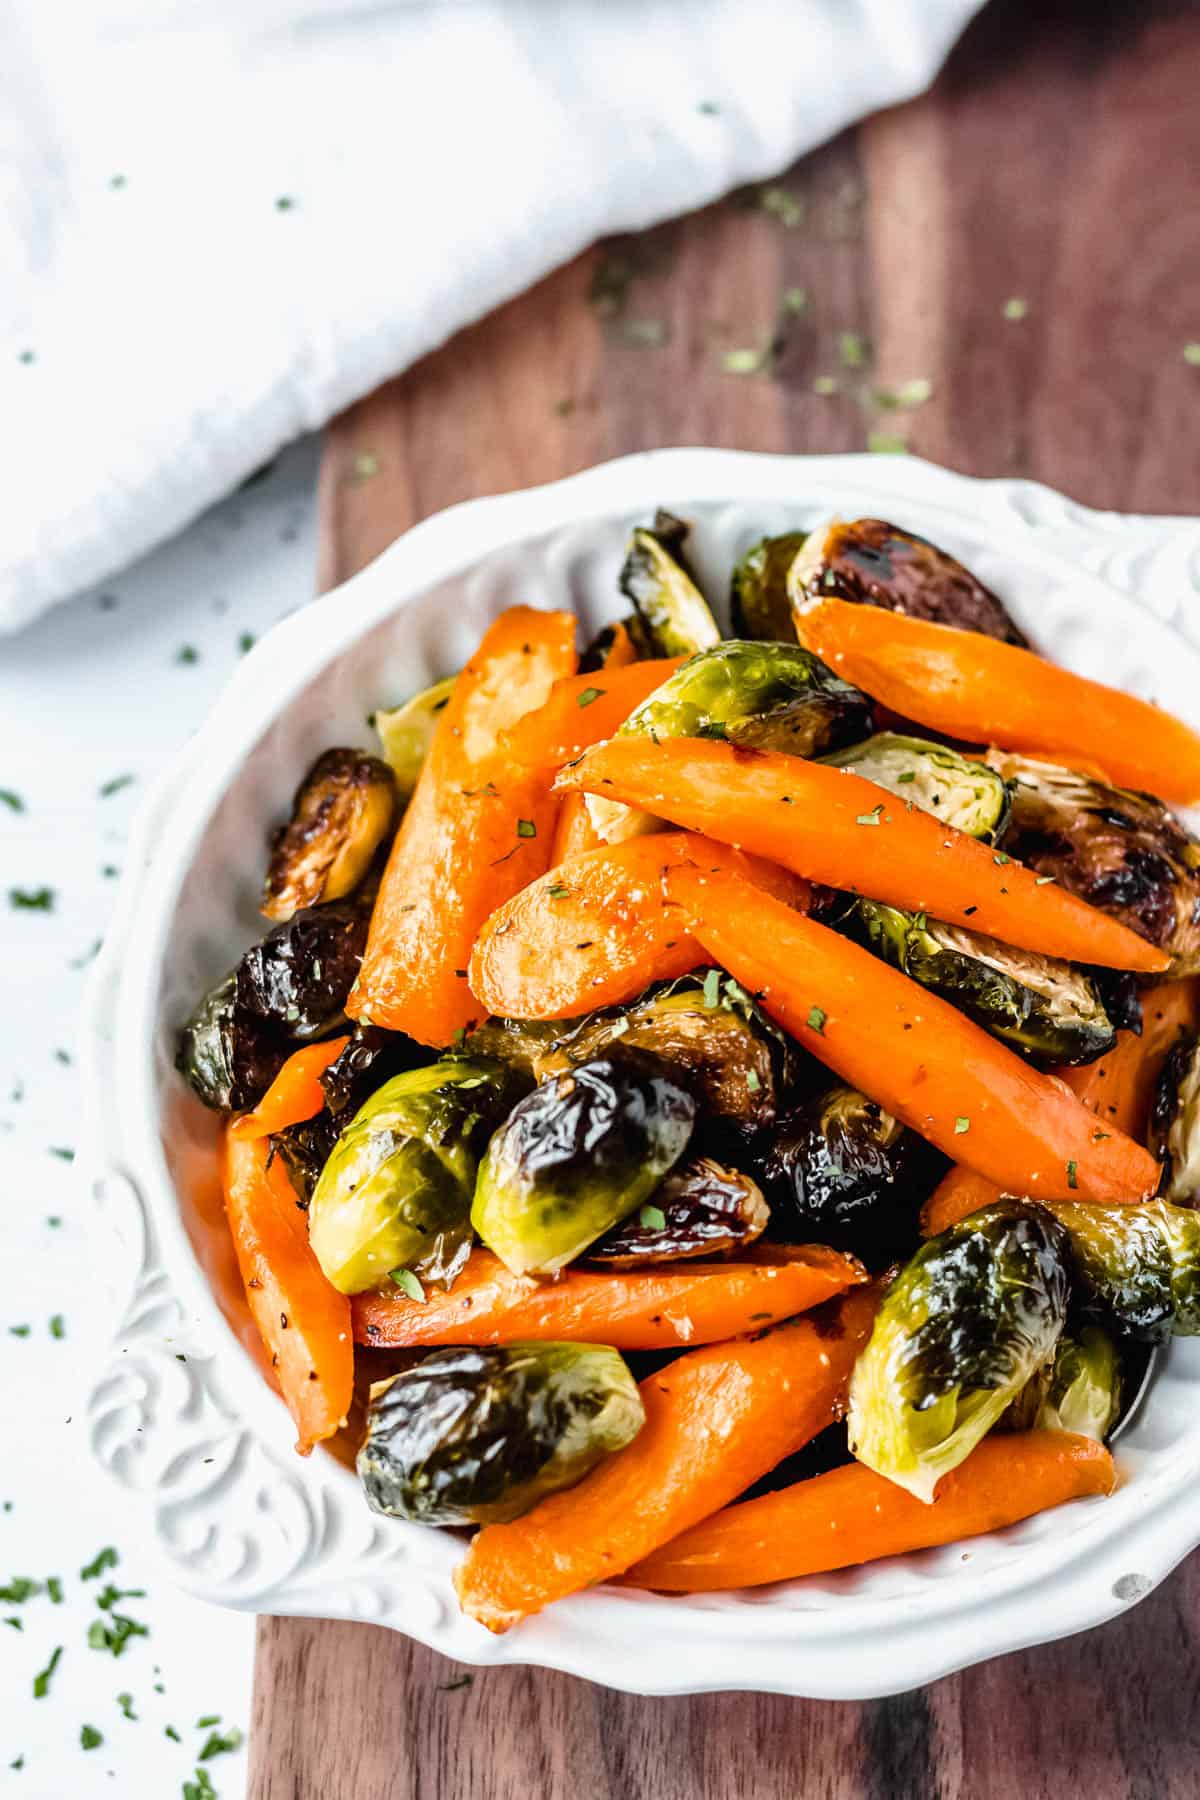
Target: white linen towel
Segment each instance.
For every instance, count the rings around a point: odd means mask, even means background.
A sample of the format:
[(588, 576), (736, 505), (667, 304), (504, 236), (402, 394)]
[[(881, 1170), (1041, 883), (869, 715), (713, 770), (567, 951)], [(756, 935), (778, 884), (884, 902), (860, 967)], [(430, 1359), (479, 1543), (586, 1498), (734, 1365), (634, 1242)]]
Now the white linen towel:
[(772, 173), (858, 117), (922, 90), (980, 0), (436, 0), (386, 5), (373, 0), (40, 0), (0, 0), (0, 628), (12, 629), (173, 533), (272, 454), (604, 234), (644, 227)]

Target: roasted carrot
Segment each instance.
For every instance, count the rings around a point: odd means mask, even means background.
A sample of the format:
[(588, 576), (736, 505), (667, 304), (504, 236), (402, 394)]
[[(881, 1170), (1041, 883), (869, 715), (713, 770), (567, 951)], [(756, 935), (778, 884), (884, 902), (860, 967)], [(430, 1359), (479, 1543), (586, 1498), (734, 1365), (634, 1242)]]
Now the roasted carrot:
[(514, 1523), (488, 1526), (477, 1535), (454, 1577), (462, 1610), (498, 1633), (557, 1599), (620, 1574), (661, 1545), (721, 1507), (842, 1414), (851, 1367), (870, 1330), (878, 1295), (872, 1286), (852, 1290), (819, 1317), (794, 1320), (754, 1337), (713, 1345), (683, 1356), (639, 1385), (646, 1417), (638, 1437), (573, 1488), (549, 1497)]
[(239, 1138), (228, 1132), (226, 1139), (224, 1176), (226, 1210), (248, 1304), (271, 1359), (283, 1398), (298, 1428), (297, 1451), (307, 1455), (315, 1443), (334, 1434), (345, 1421), (351, 1405), (353, 1382), (353, 1347), (350, 1303), (328, 1283), (309, 1245), (305, 1219), (280, 1158), (271, 1158), (263, 1138)]
[(405, 1032), (424, 1044), (444, 1046), (480, 1015), (465, 976), (471, 948), (483, 919), (548, 867), (559, 802), (548, 792), (546, 770), (517, 763), (504, 736), (526, 714), (546, 701), (555, 683), (574, 670), (574, 615), (514, 607), (498, 617), (458, 679), (438, 722), (434, 740), (394, 844), (375, 905), (360, 975), (346, 1007), (352, 1017)]
[(660, 883), (664, 869), (685, 860), (740, 872), (792, 906), (807, 906), (808, 885), (781, 868), (689, 833), (672, 832), (639, 837), (582, 854), (556, 868), (505, 903), (483, 924), (470, 963), (470, 987), (484, 1009), (497, 1015), (529, 1019), (565, 1018), (637, 997), (650, 982), (679, 976), (704, 960), (677, 907), (667, 902)]
[(664, 877), (667, 893), (682, 903), (693, 934), (711, 958), (736, 978), (810, 1052), (941, 1149), (1009, 1191), (1037, 1197), (1107, 1200), (1148, 1198), (1157, 1186), (1159, 1166), (1146, 1150), (1119, 1131), (1105, 1131), (1062, 1081), (1032, 1068), (948, 1003), (914, 983), (849, 940), (786, 907), (735, 875), (678, 865)]
[(932, 1503), (927, 1504), (857, 1462), (726, 1509), (693, 1527), (633, 1567), (623, 1579), (630, 1585), (673, 1592), (710, 1591), (759, 1585), (838, 1569), (948, 1543), (996, 1530), (1071, 1499), (1112, 1492), (1117, 1477), (1109, 1451), (1090, 1438), (1057, 1432), (1035, 1431), (987, 1436), (960, 1466), (940, 1479)]
[(631, 737), (599, 745), (560, 773), (557, 787), (605, 795), (776, 862), (802, 876), (978, 930), (1020, 947), (1075, 960), (1156, 973), (1166, 967), (1169, 958), (1134, 932), (1054, 884), (1040, 884), (1033, 871), (852, 772), (772, 751), (742, 749), (724, 742), (680, 738), (659, 742)]
[(550, 866), (556, 868), (572, 856), (603, 847), (604, 841), (591, 823), (585, 796), (580, 793), (570, 793), (563, 797), (556, 827)]
[(565, 763), (615, 733), (633, 711), (680, 667), (683, 658), (647, 660), (616, 668), (573, 675), (556, 682), (544, 704), (518, 721), (506, 737), (506, 747), (522, 766), (541, 768), (547, 778)]
[(856, 1260), (819, 1246), (772, 1247), (746, 1261), (692, 1264), (621, 1273), (571, 1267), (554, 1283), (537, 1283), (511, 1273), (488, 1250), (476, 1249), (448, 1292), (429, 1287), (422, 1303), (396, 1292), (361, 1294), (352, 1301), (355, 1341), (375, 1347), (499, 1343), (522, 1340), (602, 1342), (623, 1350), (665, 1349), (720, 1341), (800, 1313), (866, 1279)]
[(896, 712), (958, 739), (1051, 757), (1070, 766), (1079, 757), (1104, 768), (1115, 782), (1185, 804), (1200, 799), (1200, 735), (1157, 706), (1064, 669), (1033, 653), (978, 633), (829, 598), (818, 600), (795, 615), (798, 639), (836, 670)]
[(304, 1046), (290, 1056), (256, 1107), (238, 1118), (229, 1128), (234, 1138), (264, 1138), (313, 1117), (323, 1109), (326, 1096), (318, 1078), (336, 1059), (349, 1040), (345, 1035), (319, 1043)]
[[(1119, 1131), (1140, 1142), (1144, 1142), (1154, 1088), (1168, 1053), (1183, 1034), (1197, 1028), (1197, 982), (1190, 980), (1157, 985), (1142, 994), (1143, 1027), (1140, 1034), (1121, 1030), (1113, 1050), (1093, 1063), (1059, 1071), (1062, 1080), (1107, 1129)], [(948, 1171), (921, 1210), (921, 1228), (924, 1236), (933, 1236), (999, 1197), (1001, 1189), (969, 1169), (957, 1164)], [(1135, 1194), (1112, 1196), (1114, 1200), (1142, 1198)]]

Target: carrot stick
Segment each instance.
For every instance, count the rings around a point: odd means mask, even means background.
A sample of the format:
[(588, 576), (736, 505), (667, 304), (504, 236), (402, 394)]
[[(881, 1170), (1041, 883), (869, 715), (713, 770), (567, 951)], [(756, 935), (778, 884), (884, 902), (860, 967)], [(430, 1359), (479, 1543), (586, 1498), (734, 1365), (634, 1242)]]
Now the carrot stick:
[(488, 1250), (476, 1249), (448, 1292), (431, 1288), (421, 1303), (397, 1293), (363, 1293), (352, 1302), (355, 1341), (375, 1347), (504, 1343), (519, 1340), (602, 1342), (623, 1350), (652, 1350), (717, 1342), (803, 1312), (866, 1278), (856, 1260), (820, 1246), (775, 1247), (748, 1261), (670, 1267), (622, 1273), (571, 1268), (552, 1284), (512, 1275)]
[[(1033, 871), (854, 773), (777, 752), (739, 748), (724, 742), (688, 739), (619, 738), (597, 746), (560, 774), (556, 787), (605, 795), (774, 861), (807, 878), (970, 927), (1024, 948), (1090, 963), (1155, 972), (1166, 968), (1169, 958), (1138, 935), (1055, 884), (1039, 884)], [(879, 609), (851, 608), (874, 615)]]
[(683, 1356), (639, 1385), (646, 1419), (637, 1438), (571, 1489), (548, 1497), (521, 1519), (481, 1530), (454, 1576), (462, 1610), (498, 1633), (557, 1599), (617, 1575), (722, 1506), (843, 1413), (851, 1366), (870, 1331), (877, 1301), (875, 1288), (854, 1289), (836, 1304), (832, 1316), (795, 1320), (755, 1337), (716, 1344)]
[(392, 850), (374, 908), (366, 950), (346, 1011), (354, 1018), (405, 1032), (424, 1044), (443, 1047), (480, 1016), (465, 979), (470, 950), (482, 921), (501, 903), (547, 869), (559, 803), (548, 791), (546, 771), (517, 764), (504, 736), (526, 713), (546, 702), (555, 681), (572, 673), (575, 617), (514, 606), (498, 618), (455, 683)]
[[(1154, 1088), (1169, 1051), (1184, 1033), (1197, 1028), (1197, 982), (1190, 980), (1159, 985), (1144, 991), (1142, 998), (1143, 1023), (1141, 1035), (1120, 1030), (1115, 1048), (1092, 1064), (1058, 1070), (1062, 1080), (1103, 1124), (1144, 1143)], [(999, 1197), (999, 1187), (958, 1164), (949, 1170), (925, 1203), (920, 1217), (923, 1236), (933, 1236)]]
[(631, 1586), (677, 1592), (711, 1591), (759, 1585), (843, 1568), (964, 1539), (1004, 1527), (1069, 1500), (1112, 1491), (1117, 1477), (1109, 1451), (1090, 1438), (1059, 1432), (1035, 1431), (986, 1437), (960, 1466), (940, 1479), (932, 1503), (923, 1502), (857, 1462), (716, 1513), (632, 1567), (623, 1580)]
[(256, 1107), (233, 1122), (229, 1129), (233, 1138), (250, 1139), (265, 1137), (313, 1117), (324, 1108), (326, 1096), (318, 1078), (336, 1059), (349, 1041), (347, 1036), (342, 1036), (319, 1043), (303, 1046), (289, 1057)]
[(541, 768), (547, 776), (591, 746), (613, 735), (640, 703), (649, 697), (682, 665), (683, 657), (636, 662), (626, 666), (574, 675), (556, 682), (544, 704), (518, 721), (507, 735), (507, 748), (520, 764)]
[(667, 903), (660, 884), (664, 869), (683, 860), (740, 872), (794, 906), (807, 905), (808, 886), (782, 869), (691, 834), (675, 832), (640, 837), (587, 852), (554, 869), (504, 904), (482, 927), (470, 963), (470, 987), (484, 1008), (495, 1015), (529, 1019), (565, 1018), (637, 997), (650, 982), (679, 976), (704, 959), (678, 908)]
[(928, 1140), (1008, 1191), (1037, 1197), (1133, 1201), (1153, 1194), (1160, 1167), (1146, 1150), (1118, 1131), (1104, 1132), (1063, 1081), (1034, 1069), (947, 1003), (833, 931), (802, 917), (735, 875), (679, 865), (666, 873), (667, 894), (683, 903), (693, 933), (711, 958), (733, 975), (805, 1048)]
[(1032, 652), (974, 632), (828, 598), (797, 612), (795, 623), (800, 642), (884, 704), (907, 717), (959, 739), (1050, 757), (1070, 765), (1080, 757), (1103, 767), (1116, 783), (1185, 803), (1200, 800), (1200, 735), (1157, 706), (1054, 665)]
[(279, 1157), (271, 1158), (263, 1138), (237, 1138), (230, 1131), (226, 1137), (224, 1176), (226, 1210), (249, 1307), (272, 1361), (283, 1397), (298, 1429), (297, 1451), (307, 1456), (315, 1443), (332, 1435), (345, 1421), (351, 1405), (353, 1382), (353, 1344), (349, 1302), (328, 1283), (309, 1245), (305, 1219)]

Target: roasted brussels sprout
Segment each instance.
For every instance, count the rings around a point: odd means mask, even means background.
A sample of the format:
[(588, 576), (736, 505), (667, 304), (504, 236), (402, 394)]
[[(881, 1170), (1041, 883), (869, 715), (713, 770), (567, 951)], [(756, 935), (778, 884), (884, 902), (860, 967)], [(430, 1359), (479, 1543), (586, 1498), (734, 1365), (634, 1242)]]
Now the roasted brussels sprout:
[(273, 929), (244, 955), (237, 967), (205, 997), (181, 1029), (175, 1065), (208, 1107), (234, 1111), (256, 1104), (296, 1044), (320, 1037), (342, 1022), (346, 997), (357, 973), (366, 938), (368, 917), (365, 909), (352, 900), (306, 909)]
[(1114, 916), (1172, 956), (1171, 978), (1200, 973), (1200, 845), (1166, 806), (1150, 795), (1120, 789), (1058, 765), (992, 749), (986, 760), (1012, 784), (1013, 813), (1005, 844), (1012, 854), (1101, 910)]
[(641, 1052), (613, 1052), (546, 1081), (516, 1107), (490, 1141), (479, 1170), (471, 1221), (480, 1238), (516, 1274), (552, 1275), (650, 1197), (660, 1180), (687, 1149), (697, 1109), (692, 1095), (674, 1079), (666, 1064)]
[(924, 1244), (886, 1290), (869, 1342), (852, 1372), (848, 1412), (851, 1444), (857, 1459), (928, 1503), (939, 1478), (960, 1463), (1053, 1352), (1064, 1325), (1069, 1289), (1070, 1250), (1066, 1233), (1049, 1213), (1027, 1202), (1003, 1198)]
[(796, 531), (773, 537), (763, 538), (740, 558), (733, 571), (731, 582), (731, 618), (735, 635), (742, 638), (791, 643), (796, 640), (787, 580), (790, 566), (806, 542), (807, 533)]
[(1086, 1315), (1144, 1342), (1161, 1343), (1172, 1335), (1200, 1335), (1200, 1212), (1159, 1200), (1147, 1203), (1114, 1205), (1053, 1201), (1045, 1204), (1069, 1234), (1077, 1280), (1076, 1299)]
[(943, 997), (1041, 1068), (1091, 1062), (1114, 1047), (1115, 1033), (1093, 981), (1073, 964), (1003, 944), (999, 940), (863, 898), (856, 898), (842, 916), (839, 928), (923, 986)]
[(326, 1276), (343, 1294), (383, 1287), (394, 1270), (408, 1269), (428, 1278), (450, 1282), (465, 1260), (472, 1242), (469, 1215), (479, 1158), (488, 1137), (522, 1090), (509, 1068), (483, 1058), (451, 1058), (393, 1077), (366, 1102), (339, 1138), (313, 1191), (309, 1214), (310, 1243)]
[(1200, 1036), (1193, 1036), (1176, 1045), (1166, 1059), (1157, 1084), (1151, 1109), (1149, 1149), (1166, 1166), (1160, 1197), (1182, 1206), (1200, 1206)]
[(377, 1026), (356, 1024), (345, 1046), (335, 1061), (326, 1068), (319, 1078), (330, 1114), (338, 1116), (358, 1110), (372, 1093), (395, 1075), (427, 1063), (429, 1050), (402, 1033), (389, 1031)]
[(1099, 1327), (1087, 1324), (1076, 1333), (1063, 1333), (1052, 1359), (1033, 1375), (1001, 1420), (1006, 1430), (1042, 1429), (1063, 1431), (1104, 1441), (1121, 1415), (1121, 1363), (1114, 1341)]
[(830, 595), (846, 601), (868, 604), (980, 633), (1023, 647), (1027, 641), (999, 599), (953, 557), (916, 535), (881, 520), (866, 518), (850, 522), (837, 520), (811, 534), (789, 569), (788, 584), (793, 609), (800, 610), (811, 600)]
[(367, 934), (370, 912), (357, 898), (305, 909), (274, 928), (244, 954), (237, 968), (237, 998), (239, 1011), (275, 1028), (288, 1038), (302, 1043), (327, 1035), (343, 1022), (345, 1002), (359, 969)]
[(265, 916), (277, 921), (290, 920), (299, 910), (346, 897), (357, 887), (393, 823), (396, 807), (395, 784), (389, 767), (377, 758), (352, 749), (336, 748), (325, 752), (312, 767), (295, 795), (291, 820), (274, 837), (261, 909)]
[(457, 677), (449, 676), (424, 689), (395, 709), (375, 712), (373, 722), (393, 777), (399, 802), (404, 806), (411, 797), (432, 742), (439, 718), (452, 694)]
[(438, 1350), (398, 1375), (371, 1387), (365, 1439), (356, 1462), (369, 1504), (378, 1513), (431, 1525), (491, 1524), (516, 1519), (546, 1495), (575, 1484), (606, 1456), (630, 1444), (645, 1420), (642, 1399), (628, 1367), (614, 1348), (579, 1343), (541, 1342)]
[(799, 756), (811, 756), (859, 739), (873, 722), (873, 704), (863, 692), (837, 676), (811, 652), (796, 644), (728, 640), (695, 655), (637, 708), (620, 728), (620, 736), (721, 738), (741, 746), (781, 750)]
[(648, 1263), (718, 1256), (741, 1250), (762, 1235), (771, 1213), (758, 1187), (752, 1179), (707, 1157), (694, 1157), (667, 1175), (646, 1203), (591, 1246), (586, 1260), (612, 1268), (635, 1268)]
[(254, 1105), (278, 1073), (289, 1052), (286, 1040), (267, 1024), (237, 1007), (238, 976), (236, 970), (207, 994), (180, 1031), (175, 1065), (205, 1105), (218, 1110), (237, 1110)]
[(751, 1163), (771, 1206), (771, 1236), (796, 1241), (818, 1241), (855, 1254), (871, 1269), (882, 1269), (899, 1256), (907, 1254), (918, 1238), (918, 1209), (936, 1181), (944, 1160), (917, 1134), (906, 1128), (861, 1091), (839, 1083), (793, 1106), (755, 1140)]
[(686, 563), (684, 548), (691, 527), (664, 511), (658, 510), (653, 528), (639, 527), (632, 533), (618, 581), (622, 592), (633, 604), (648, 637), (650, 654), (661, 656), (689, 655), (719, 642), (720, 634), (710, 610)]
[(495, 1057), (511, 1065), (532, 1080), (541, 1080), (549, 1069), (559, 1070), (566, 1062), (556, 1058), (557, 1051), (579, 1021), (530, 1021), (491, 1017), (469, 1033), (465, 1047), (469, 1054)]
[(310, 1119), (291, 1125), (281, 1132), (273, 1134), (270, 1139), (271, 1154), (282, 1158), (301, 1210), (308, 1210), (313, 1192), (339, 1136), (339, 1123), (327, 1108)]
[(727, 995), (733, 983), (716, 973), (708, 989), (687, 977), (627, 1008), (593, 1015), (564, 1033), (560, 1028), (556, 1043), (535, 1058), (532, 1069), (539, 1080), (595, 1058), (618, 1044), (624, 1049), (650, 1051), (668, 1065), (681, 1083), (690, 1089), (706, 1114), (735, 1119), (748, 1126), (764, 1123), (774, 1116), (777, 1064), (783, 1066), (789, 1047), (777, 1037), (771, 1022), (763, 1021), (747, 995), (745, 1010)]
[(1010, 799), (1006, 781), (985, 763), (928, 740), (884, 731), (854, 746), (828, 754), (823, 760), (857, 773), (968, 835), (987, 841), (998, 841), (1009, 819)]

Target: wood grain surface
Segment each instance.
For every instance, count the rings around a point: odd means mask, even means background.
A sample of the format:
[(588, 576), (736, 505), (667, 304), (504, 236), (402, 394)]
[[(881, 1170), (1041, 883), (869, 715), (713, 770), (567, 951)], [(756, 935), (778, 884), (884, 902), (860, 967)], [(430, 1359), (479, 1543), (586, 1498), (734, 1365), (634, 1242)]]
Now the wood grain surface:
[[(1200, 340), (1200, 215), (1194, 192), (1200, 168), (1200, 12), (1195, 5), (1124, 5), (1108, 0), (994, 0), (965, 36), (932, 93), (825, 146), (764, 188), (580, 258), (341, 417), (329, 430), (321, 478), (321, 586), (344, 580), (417, 519), (461, 498), (550, 479), (628, 450), (685, 443), (816, 451), (863, 449), (881, 434), (968, 473), (1037, 477), (1095, 505), (1160, 512), (1200, 510), (1200, 370), (1184, 363), (1184, 344)], [(831, 1796), (831, 1800), (1042, 1800), (1078, 1790), (1101, 1800), (1183, 1800), (1200, 1792), (1200, 1559), (1193, 1558), (1144, 1604), (1096, 1632), (991, 1663), (895, 1699), (854, 1706), (739, 1695), (640, 1701), (537, 1670), (464, 1671), (416, 1644), (367, 1626), (269, 1619), (260, 1624), (249, 1791), (252, 1800), (728, 1800)], [(916, 381), (931, 387), (920, 405), (889, 405)]]

